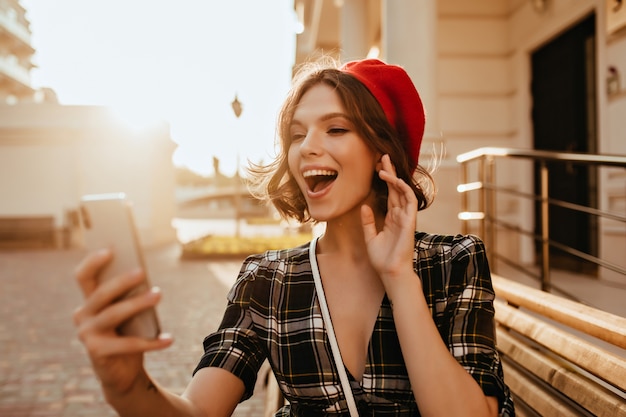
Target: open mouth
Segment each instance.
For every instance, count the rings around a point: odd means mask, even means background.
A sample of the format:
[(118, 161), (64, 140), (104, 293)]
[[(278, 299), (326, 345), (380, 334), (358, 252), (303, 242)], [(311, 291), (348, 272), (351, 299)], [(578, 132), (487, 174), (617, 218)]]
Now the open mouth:
[(307, 188), (313, 192), (318, 192), (324, 189), (330, 185), (337, 177), (338, 173), (336, 171), (328, 170), (311, 170), (303, 172), (303, 176), (307, 184)]

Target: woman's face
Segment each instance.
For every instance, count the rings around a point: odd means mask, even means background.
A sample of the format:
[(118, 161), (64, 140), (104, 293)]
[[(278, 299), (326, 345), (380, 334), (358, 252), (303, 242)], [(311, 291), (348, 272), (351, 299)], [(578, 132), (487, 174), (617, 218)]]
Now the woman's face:
[(365, 203), (372, 204), (374, 195), (371, 185), (380, 155), (369, 147), (364, 140), (356, 131), (343, 106), (340, 98), (333, 88), (324, 84), (318, 84), (307, 91), (302, 97), (295, 110), (290, 128), (290, 143), (288, 151), (288, 161), (290, 170), (306, 200), (309, 213), (314, 220), (321, 221), (329, 221), (348, 214), (360, 215), (360, 206)]

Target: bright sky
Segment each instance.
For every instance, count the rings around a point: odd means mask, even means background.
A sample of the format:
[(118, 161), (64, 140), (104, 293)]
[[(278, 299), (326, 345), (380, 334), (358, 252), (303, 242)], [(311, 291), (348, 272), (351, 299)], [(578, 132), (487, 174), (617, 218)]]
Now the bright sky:
[[(127, 120), (140, 121), (161, 117), (170, 122), (173, 140), (179, 145), (173, 159), (176, 165), (184, 165), (202, 174), (213, 173), (212, 156), (218, 156), (223, 171), (229, 175), (235, 172), (238, 154), (242, 166), (249, 159), (254, 162), (270, 159), (274, 153), (274, 138), (276, 115), (289, 86), (294, 57), (296, 22), (292, 0), (39, 0), (21, 0), (31, 24), (33, 46), (37, 49), (33, 60), (38, 67), (31, 72), (34, 87), (52, 87), (63, 105), (113, 105)], [(237, 120), (231, 106), (236, 93), (243, 106), (241, 117)]]

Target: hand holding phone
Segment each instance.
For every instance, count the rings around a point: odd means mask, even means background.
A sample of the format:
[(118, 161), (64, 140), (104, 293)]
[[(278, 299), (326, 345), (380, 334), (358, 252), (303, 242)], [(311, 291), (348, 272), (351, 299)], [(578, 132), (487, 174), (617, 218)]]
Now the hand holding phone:
[[(116, 193), (112, 194), (95, 194), (82, 196), (80, 210), (86, 248), (91, 251), (107, 248), (113, 250), (113, 260), (107, 265), (98, 278), (100, 283), (120, 274), (141, 268), (146, 276), (144, 282), (123, 297), (128, 297), (149, 290), (151, 286), (149, 282), (143, 254), (134, 220), (132, 205), (123, 193)], [(122, 335), (131, 335), (149, 338), (157, 338), (160, 332), (160, 327), (156, 311), (153, 307), (143, 311), (122, 324), (117, 331)]]

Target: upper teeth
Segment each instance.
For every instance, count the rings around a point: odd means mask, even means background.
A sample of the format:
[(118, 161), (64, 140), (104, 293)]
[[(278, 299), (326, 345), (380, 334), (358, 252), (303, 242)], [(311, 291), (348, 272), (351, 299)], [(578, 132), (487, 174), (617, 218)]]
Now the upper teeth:
[(303, 171), (303, 176), (306, 178), (313, 176), (332, 176), (336, 174), (336, 172), (328, 170), (309, 170), (304, 172)]

